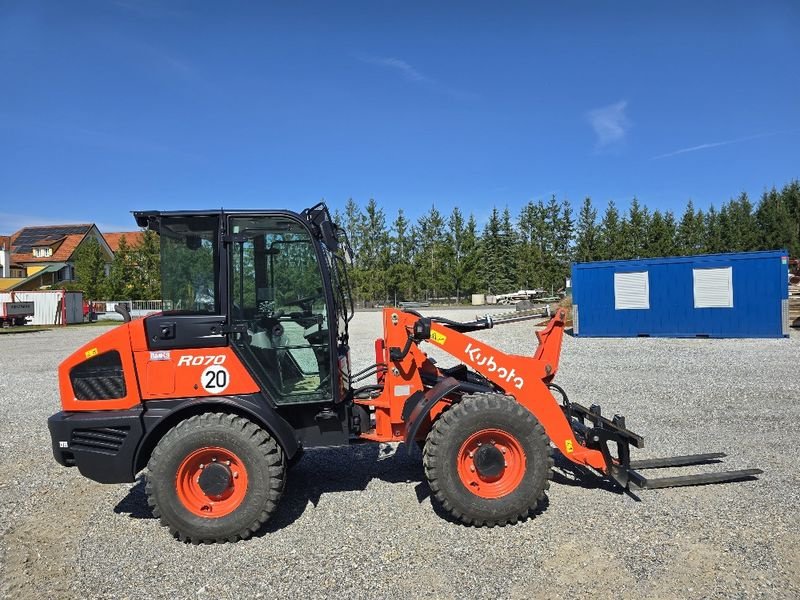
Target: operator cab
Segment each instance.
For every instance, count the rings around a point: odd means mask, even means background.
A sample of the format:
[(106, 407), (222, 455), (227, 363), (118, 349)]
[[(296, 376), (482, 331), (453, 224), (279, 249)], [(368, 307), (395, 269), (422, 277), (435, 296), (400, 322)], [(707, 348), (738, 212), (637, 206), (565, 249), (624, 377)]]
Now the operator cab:
[(326, 205), (320, 204), (299, 214), (288, 211), (134, 212), (138, 224), (160, 233), (163, 313), (145, 320), (150, 350), (177, 348), (202, 348), (231, 345), (267, 397), (277, 405), (339, 403), (347, 397), (349, 364), (347, 327), (353, 310), (343, 253), (350, 252), (342, 230), (333, 223)]

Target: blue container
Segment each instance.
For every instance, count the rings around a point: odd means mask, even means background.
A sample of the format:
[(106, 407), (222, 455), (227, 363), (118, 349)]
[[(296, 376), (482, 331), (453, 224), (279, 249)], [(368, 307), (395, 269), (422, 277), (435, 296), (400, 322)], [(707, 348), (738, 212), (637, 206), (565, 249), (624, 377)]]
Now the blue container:
[(784, 251), (763, 251), (678, 257), (575, 263), (572, 267), (574, 334), (583, 337), (624, 337), (647, 336), (678, 337), (788, 337), (788, 253)]

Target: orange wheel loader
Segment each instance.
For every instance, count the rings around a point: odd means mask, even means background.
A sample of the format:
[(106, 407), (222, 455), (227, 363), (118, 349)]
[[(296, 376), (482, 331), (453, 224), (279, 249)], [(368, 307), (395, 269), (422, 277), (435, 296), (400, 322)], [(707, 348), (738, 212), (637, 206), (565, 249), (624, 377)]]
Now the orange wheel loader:
[[(561, 309), (537, 335), (539, 344), (533, 356), (510, 355), (467, 334), (496, 325), (490, 316), (463, 323), (391, 307), (383, 310), (383, 336), (375, 342), (376, 362), (358, 374), (350, 371), (348, 325), (353, 309), (347, 274), (349, 243), (323, 203), (301, 212), (279, 211), (134, 212), (137, 223), (160, 235), (163, 312), (123, 323), (76, 351), (58, 367), (62, 411), (48, 419), (54, 455), (59, 464), (76, 467), (86, 477), (102, 483), (134, 482), (139, 472), (146, 469), (146, 495), (154, 513), (177, 538), (195, 543), (234, 541), (252, 536), (275, 512), (286, 484), (287, 470), (306, 449), (373, 442), (402, 442), (423, 447), (424, 471), (434, 498), (455, 521), (478, 526), (506, 525), (527, 518), (542, 500), (551, 478), (553, 446), (568, 460), (592, 470), (627, 490), (751, 479), (761, 471), (754, 469), (659, 479), (645, 479), (640, 469), (716, 462), (722, 453), (632, 462), (629, 447), (642, 448), (643, 438), (627, 429), (623, 417), (605, 418), (597, 405), (587, 408), (571, 402), (556, 383), (565, 316)], [(425, 344), (433, 345), (461, 362), (453, 368), (438, 368), (423, 350)]]

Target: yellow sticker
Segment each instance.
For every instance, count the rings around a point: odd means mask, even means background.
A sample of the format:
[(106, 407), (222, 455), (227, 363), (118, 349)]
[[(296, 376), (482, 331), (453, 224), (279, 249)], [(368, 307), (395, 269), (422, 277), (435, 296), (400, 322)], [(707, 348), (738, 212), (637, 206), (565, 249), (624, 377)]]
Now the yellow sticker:
[(571, 440), (567, 439), (565, 442), (565, 446), (567, 453), (572, 453), (574, 449), (573, 444)]
[(431, 330), (430, 339), (434, 342), (438, 344), (443, 345), (446, 341), (447, 337), (437, 331)]
[(93, 348), (85, 352), (85, 357), (88, 358), (94, 357), (94, 356), (98, 355), (98, 350), (97, 348)]

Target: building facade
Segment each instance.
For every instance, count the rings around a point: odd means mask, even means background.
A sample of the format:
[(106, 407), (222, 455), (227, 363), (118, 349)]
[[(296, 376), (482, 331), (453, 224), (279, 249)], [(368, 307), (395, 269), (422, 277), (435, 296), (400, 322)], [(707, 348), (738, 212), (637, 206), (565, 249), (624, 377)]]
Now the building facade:
[(75, 256), (79, 248), (92, 238), (98, 242), (105, 258), (107, 271), (123, 236), (130, 247), (141, 241), (142, 232), (117, 232), (108, 234), (108, 240), (94, 224), (75, 224), (68, 225), (34, 226), (21, 229), (10, 236), (0, 236), (0, 290), (11, 291), (58, 289), (75, 278), (74, 264)]

